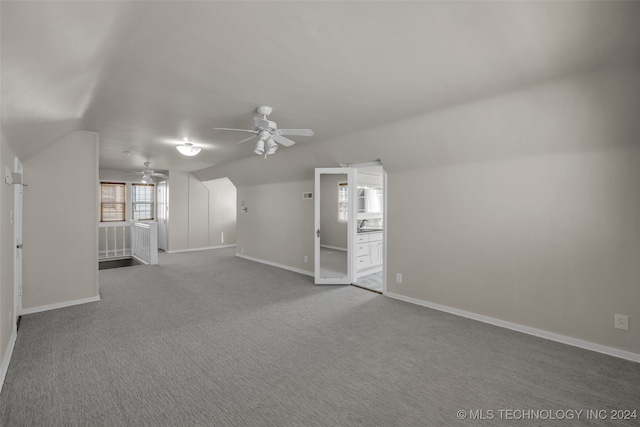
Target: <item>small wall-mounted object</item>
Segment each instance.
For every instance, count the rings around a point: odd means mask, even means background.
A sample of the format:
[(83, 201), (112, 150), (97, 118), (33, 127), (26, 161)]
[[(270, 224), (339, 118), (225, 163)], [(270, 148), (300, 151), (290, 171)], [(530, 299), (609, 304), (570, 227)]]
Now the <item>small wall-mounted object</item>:
[(245, 205), (244, 207), (241, 208), (241, 212), (243, 213), (247, 213), (248, 209)]
[(311, 192), (304, 192), (303, 195), (303, 199), (308, 200), (314, 199), (313, 198), (313, 193)]
[(23, 175), (20, 173), (14, 172), (10, 172), (10, 174), (6, 174), (5, 177), (5, 183), (11, 185), (21, 185), (26, 186), (28, 185), (23, 183)]

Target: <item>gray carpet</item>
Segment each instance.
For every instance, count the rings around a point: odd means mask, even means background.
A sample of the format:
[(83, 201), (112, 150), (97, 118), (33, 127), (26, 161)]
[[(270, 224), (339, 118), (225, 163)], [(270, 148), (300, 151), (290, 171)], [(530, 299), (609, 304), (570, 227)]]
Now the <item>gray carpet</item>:
[[(24, 316), (0, 401), (2, 426), (423, 426), (514, 424), (498, 420), (499, 409), (587, 410), (592, 409), (640, 409), (640, 365), (615, 358), (537, 338), (395, 300), (351, 286), (314, 286), (309, 277), (234, 257), (232, 249), (162, 255), (158, 266), (141, 266), (101, 271), (101, 302)], [(519, 425), (638, 425), (638, 421), (587, 421), (584, 414), (580, 420), (520, 421)], [(460, 410), (494, 411), (494, 420), (458, 420), (456, 413)]]

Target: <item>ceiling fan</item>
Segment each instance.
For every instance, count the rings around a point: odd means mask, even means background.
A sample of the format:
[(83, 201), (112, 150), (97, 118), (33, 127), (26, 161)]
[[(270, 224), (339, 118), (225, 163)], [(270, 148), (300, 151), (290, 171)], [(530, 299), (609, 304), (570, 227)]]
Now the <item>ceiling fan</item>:
[(268, 106), (260, 106), (255, 110), (263, 117), (254, 117), (252, 129), (214, 128), (217, 130), (238, 131), (254, 133), (254, 135), (238, 142), (238, 144), (245, 142), (257, 137), (259, 138), (254, 149), (254, 153), (267, 156), (275, 153), (279, 147), (276, 143), (289, 147), (296, 142), (282, 135), (307, 136), (313, 136), (314, 132), (310, 129), (278, 129), (276, 123), (267, 119), (267, 116), (272, 112), (272, 108)]
[(143, 164), (145, 165), (145, 169), (141, 171), (134, 171), (130, 174), (143, 175), (141, 182), (146, 183), (151, 183), (153, 182), (152, 178), (168, 179), (169, 177), (165, 174), (153, 172), (155, 171), (151, 169), (150, 170), (151, 162), (147, 161)]

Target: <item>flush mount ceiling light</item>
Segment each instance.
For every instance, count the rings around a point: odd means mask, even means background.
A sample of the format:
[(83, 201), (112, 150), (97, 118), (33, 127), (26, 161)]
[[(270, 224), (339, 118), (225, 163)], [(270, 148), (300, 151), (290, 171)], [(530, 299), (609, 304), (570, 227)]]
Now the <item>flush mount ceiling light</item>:
[(182, 155), (189, 156), (194, 156), (198, 154), (201, 150), (201, 148), (197, 147), (194, 146), (193, 143), (189, 142), (185, 139), (185, 141), (183, 145), (176, 146), (176, 148)]

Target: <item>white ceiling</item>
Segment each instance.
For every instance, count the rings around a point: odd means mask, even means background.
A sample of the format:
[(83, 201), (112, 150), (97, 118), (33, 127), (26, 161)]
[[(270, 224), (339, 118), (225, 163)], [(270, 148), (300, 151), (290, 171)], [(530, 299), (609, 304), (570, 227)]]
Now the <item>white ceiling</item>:
[[(61, 136), (78, 128), (100, 133), (100, 167), (106, 169), (141, 169), (145, 160), (152, 161), (154, 169), (195, 171), (253, 155), (251, 143), (236, 145), (246, 134), (217, 131), (213, 127), (249, 127), (257, 105), (270, 105), (275, 109), (270, 118), (283, 128), (311, 128), (316, 132), (314, 137), (297, 137), (297, 145), (280, 150), (292, 150), (394, 121), (513, 90), (607, 64), (637, 60), (640, 49), (640, 3), (568, 2), (55, 2), (1, 2), (2, 134), (21, 158), (27, 159)], [(197, 157), (182, 157), (174, 147), (185, 136), (204, 149)]]

